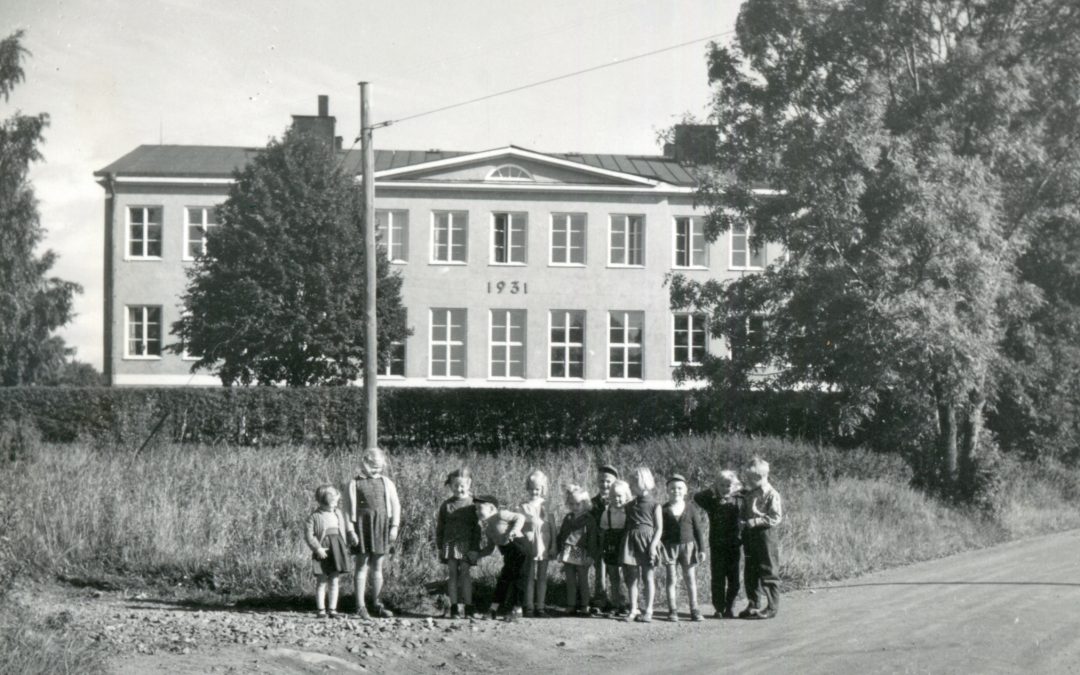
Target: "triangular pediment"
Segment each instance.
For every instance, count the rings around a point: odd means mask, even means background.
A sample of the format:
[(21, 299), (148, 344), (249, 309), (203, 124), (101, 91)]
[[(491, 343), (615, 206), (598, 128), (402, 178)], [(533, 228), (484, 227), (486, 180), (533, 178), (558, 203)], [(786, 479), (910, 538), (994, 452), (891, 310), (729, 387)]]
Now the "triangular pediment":
[(650, 187), (658, 185), (656, 181), (629, 173), (604, 169), (513, 146), (468, 154), (376, 172), (376, 179), (382, 182), (414, 182), (487, 184), (511, 186), (517, 185), (604, 185)]

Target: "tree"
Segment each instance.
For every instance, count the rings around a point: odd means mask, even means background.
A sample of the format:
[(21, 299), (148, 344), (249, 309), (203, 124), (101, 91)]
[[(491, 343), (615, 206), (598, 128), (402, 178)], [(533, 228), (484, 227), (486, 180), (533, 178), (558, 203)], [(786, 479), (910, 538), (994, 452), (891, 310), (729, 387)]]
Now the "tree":
[[(810, 386), (837, 392), (844, 399), (844, 428), (881, 423), (921, 449), (923, 477), (958, 497), (974, 484), (984, 437), (983, 420), (1012, 364), (1006, 337), (1040, 307), (1043, 297), (1017, 266), (1034, 232), (1057, 210), (1075, 209), (1075, 202), (1052, 205), (1047, 198), (1077, 159), (1080, 106), (1075, 96), (1080, 15), (1073, 3), (975, 0), (748, 0), (741, 9), (733, 47), (712, 46), (708, 73), (715, 92), (713, 114), (719, 133), (716, 164), (705, 173), (700, 199), (710, 208), (705, 230), (713, 238), (736, 225), (749, 226), (755, 246), (776, 241), (787, 250), (786, 262), (730, 283), (672, 280), (672, 304), (710, 312), (713, 332), (727, 339), (733, 353), (684, 376), (706, 377), (719, 389)], [(750, 339), (746, 326), (755, 315), (768, 317), (760, 334)], [(758, 363), (777, 364), (773, 373), (761, 374)]]
[[(207, 239), (207, 251), (189, 273), (189, 285), (182, 299), (185, 313), (171, 330), (181, 340), (169, 349), (199, 356), (191, 370), (207, 369), (217, 374), (225, 385), (284, 383), (289, 386), (349, 383), (362, 375), (364, 354), (364, 265), (361, 196), (353, 180), (341, 171), (328, 144), (313, 136), (291, 128), (280, 141), (274, 140), (239, 174), (218, 214), (219, 225)], [(391, 273), (384, 256), (379, 256), (377, 291), (378, 342), (382, 364), (389, 356), (391, 343), (406, 337), (405, 312), (400, 299), (401, 278)]]
[[(46, 232), (41, 225), (33, 188), (28, 177), (30, 165), (42, 158), (38, 148), (49, 120), (48, 114), (26, 115), (17, 112), (0, 123), (0, 385), (10, 386), (36, 383), (60, 367), (71, 350), (52, 332), (71, 321), (73, 295), (82, 291), (80, 285), (48, 276), (57, 256), (49, 249), (39, 256), (34, 253)], [(0, 94), (6, 102), (14, 88), (25, 79), (21, 61), (29, 53), (21, 44), (24, 32), (18, 31), (0, 42)]]

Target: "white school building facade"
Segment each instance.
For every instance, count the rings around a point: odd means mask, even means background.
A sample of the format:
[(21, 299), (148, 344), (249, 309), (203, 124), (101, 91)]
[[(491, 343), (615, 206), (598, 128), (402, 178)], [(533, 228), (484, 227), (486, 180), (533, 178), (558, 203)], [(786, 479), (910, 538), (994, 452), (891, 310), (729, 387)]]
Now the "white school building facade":
[[(548, 153), (511, 146), (478, 152), (377, 150), (375, 169), (376, 213), (381, 247), (403, 279), (402, 298), (411, 335), (395, 349), (395, 359), (380, 375), (380, 386), (570, 388), (673, 388), (672, 369), (725, 348), (707, 333), (704, 316), (671, 310), (665, 277), (674, 271), (695, 279), (728, 278), (760, 270), (781, 253), (776, 246), (752, 251), (747, 230), (738, 228), (709, 244), (703, 238), (703, 210), (694, 206), (695, 181), (691, 172), (672, 156)], [(162, 350), (172, 341), (168, 327), (179, 317), (187, 270), (217, 226), (214, 207), (226, 199), (233, 174), (259, 152), (258, 148), (143, 145), (94, 174), (105, 191), (104, 371), (110, 385), (220, 385), (211, 373), (190, 373), (191, 360)], [(322, 96), (317, 116), (294, 116), (294, 123), (334, 140), (334, 121)], [(359, 174), (360, 152), (342, 151), (343, 167)]]

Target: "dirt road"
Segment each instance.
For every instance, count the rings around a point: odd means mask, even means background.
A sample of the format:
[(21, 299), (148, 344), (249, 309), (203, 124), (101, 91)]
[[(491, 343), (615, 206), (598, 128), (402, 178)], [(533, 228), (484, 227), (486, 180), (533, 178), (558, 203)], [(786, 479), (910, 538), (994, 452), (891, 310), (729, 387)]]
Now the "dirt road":
[(95, 594), (61, 599), (70, 628), (110, 644), (114, 673), (294, 673), (354, 672), (373, 673), (719, 673), (942, 673), (1080, 673), (1080, 530), (1021, 541), (893, 570), (811, 590), (785, 594), (780, 615), (772, 621), (708, 620), (701, 624), (664, 622), (661, 608), (653, 624), (629, 624), (607, 619), (544, 619), (513, 624), (418, 618), (392, 622), (321, 622), (307, 614), (282, 612), (194, 611), (136, 598)]

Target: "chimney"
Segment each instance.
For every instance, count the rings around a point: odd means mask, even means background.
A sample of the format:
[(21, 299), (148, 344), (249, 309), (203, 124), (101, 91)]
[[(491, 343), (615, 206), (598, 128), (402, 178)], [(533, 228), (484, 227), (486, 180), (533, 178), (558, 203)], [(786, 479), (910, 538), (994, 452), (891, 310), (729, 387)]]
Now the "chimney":
[(317, 101), (317, 115), (293, 115), (293, 129), (305, 135), (311, 135), (321, 140), (333, 149), (335, 145), (335, 131), (336, 119), (328, 114), (329, 100), (327, 95), (319, 95)]
[(710, 164), (715, 158), (715, 150), (718, 137), (716, 125), (698, 124), (676, 124), (674, 130), (674, 137), (673, 142), (664, 144), (664, 156), (684, 164), (700, 166)]

